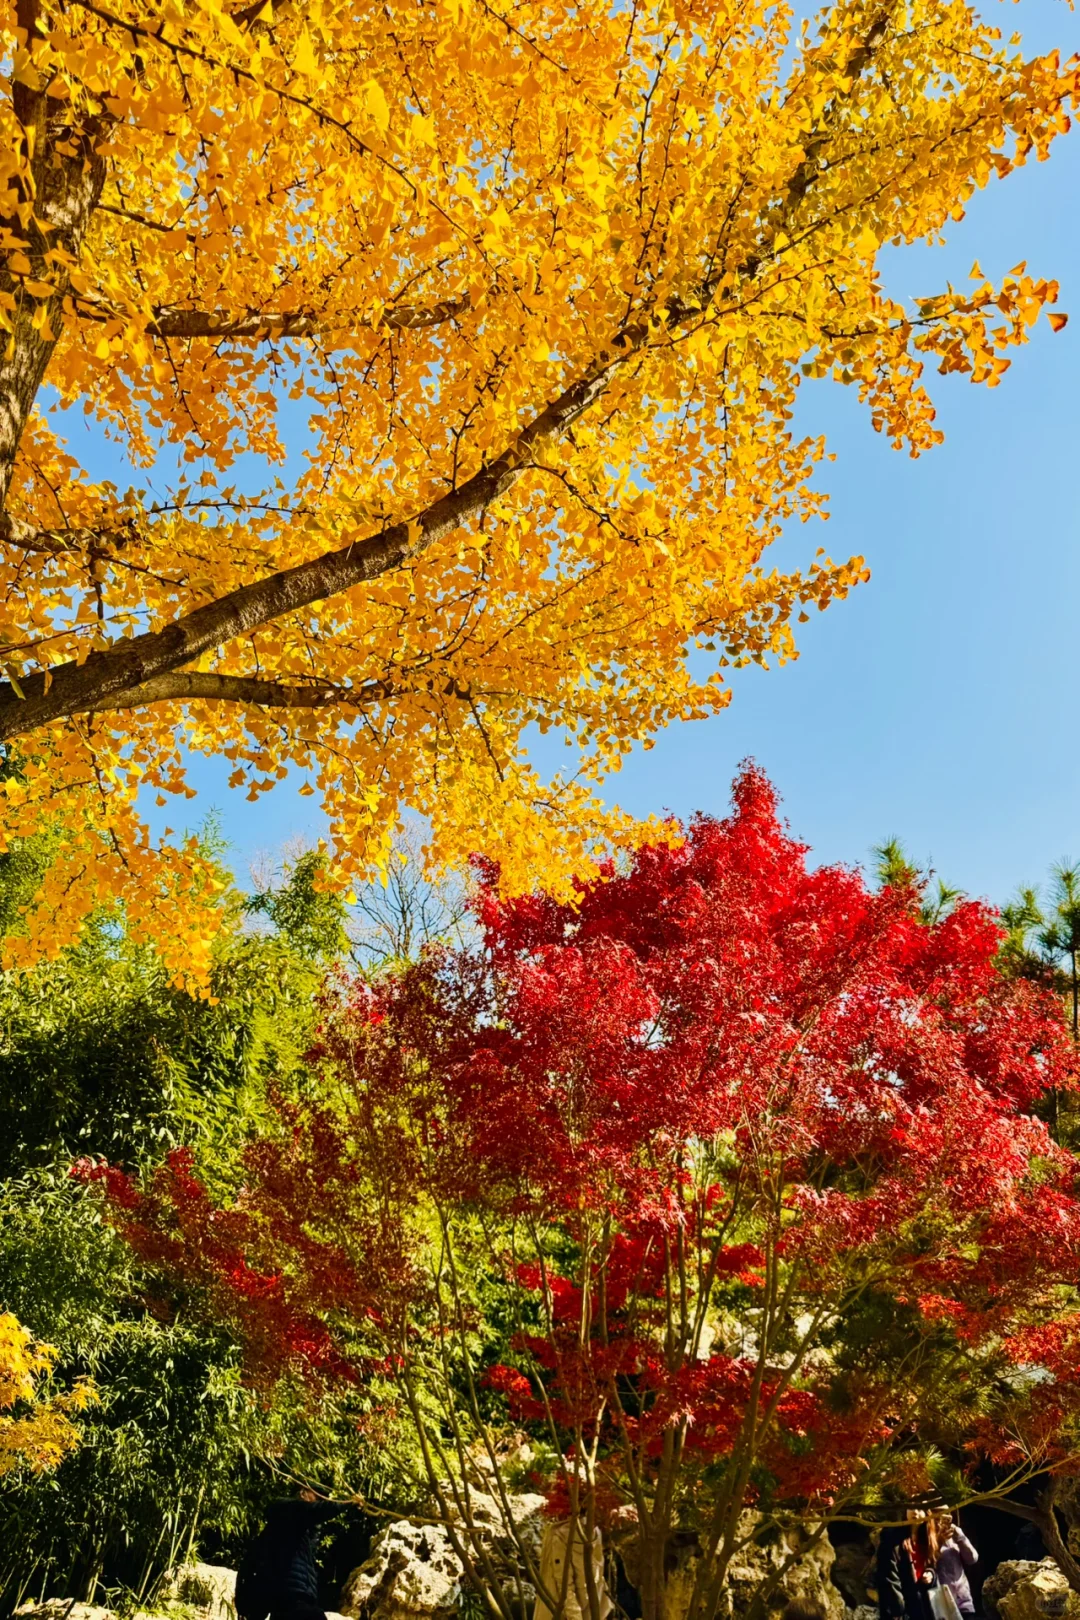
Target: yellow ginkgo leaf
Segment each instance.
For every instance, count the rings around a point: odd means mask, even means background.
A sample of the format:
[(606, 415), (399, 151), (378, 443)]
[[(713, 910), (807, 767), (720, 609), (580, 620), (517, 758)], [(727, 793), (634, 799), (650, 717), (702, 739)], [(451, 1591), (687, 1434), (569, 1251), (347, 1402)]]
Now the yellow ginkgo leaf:
[(301, 31), (293, 53), (292, 64), (295, 72), (312, 79), (320, 77), (320, 69), (310, 34), (306, 28)]
[(389, 108), (383, 91), (377, 80), (369, 79), (363, 86), (364, 99), (367, 112), (372, 121), (380, 131), (385, 134), (389, 128), (390, 116)]

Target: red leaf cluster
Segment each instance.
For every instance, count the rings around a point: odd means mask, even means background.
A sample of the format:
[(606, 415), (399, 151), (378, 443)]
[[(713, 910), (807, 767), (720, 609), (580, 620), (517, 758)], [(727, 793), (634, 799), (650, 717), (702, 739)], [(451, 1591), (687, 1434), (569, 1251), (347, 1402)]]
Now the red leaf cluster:
[[(644, 1480), (676, 1452), (688, 1467), (738, 1466), (741, 1493), (827, 1503), (856, 1485), (870, 1458), (912, 1435), (912, 1391), (891, 1386), (887, 1346), (878, 1367), (857, 1346), (858, 1310), (878, 1300), (886, 1333), (906, 1333), (905, 1353), (932, 1383), (935, 1347), (961, 1344), (995, 1376), (1037, 1360), (1048, 1372), (1025, 1396), (1035, 1445), (1048, 1447), (1049, 1413), (1076, 1409), (1076, 1317), (1055, 1321), (1061, 1295), (1080, 1281), (1078, 1167), (1032, 1111), (1044, 1096), (1076, 1086), (1076, 1058), (1052, 993), (998, 972), (1001, 926), (985, 905), (966, 902), (928, 926), (911, 890), (871, 890), (856, 870), (808, 867), (805, 850), (782, 827), (770, 783), (752, 766), (738, 777), (729, 819), (695, 818), (681, 846), (655, 846), (582, 879), (573, 907), (541, 896), (502, 901), (493, 869), (482, 870), (476, 904), (485, 942), (478, 953), (433, 952), (402, 974), (333, 1002), (313, 1062), (332, 1078), (340, 1107), (282, 1114), (282, 1132), (248, 1150), (244, 1191), (232, 1211), (214, 1210), (179, 1155), (144, 1190), (101, 1170), (117, 1222), (144, 1256), (203, 1288), (241, 1324), (262, 1366), (306, 1363), (324, 1376), (358, 1376), (380, 1354), (406, 1357), (474, 1325), (457, 1291), (446, 1306), (442, 1256), (464, 1211), (507, 1238), (491, 1282), (515, 1294), (520, 1323), (485, 1379), (516, 1421), (544, 1425), (564, 1447), (592, 1446), (614, 1477)], [(965, 1437), (987, 1452), (1002, 1449), (984, 1412)]]

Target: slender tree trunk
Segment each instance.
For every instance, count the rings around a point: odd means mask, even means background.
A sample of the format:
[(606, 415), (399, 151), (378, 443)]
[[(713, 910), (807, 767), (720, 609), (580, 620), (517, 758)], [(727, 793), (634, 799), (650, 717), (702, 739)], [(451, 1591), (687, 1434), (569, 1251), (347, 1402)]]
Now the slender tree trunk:
[(1052, 1481), (1039, 1498), (1040, 1517), (1036, 1520), (1046, 1546), (1074, 1592), (1080, 1594), (1080, 1563), (1069, 1549), (1066, 1539), (1062, 1535), (1056, 1507), (1057, 1481)]

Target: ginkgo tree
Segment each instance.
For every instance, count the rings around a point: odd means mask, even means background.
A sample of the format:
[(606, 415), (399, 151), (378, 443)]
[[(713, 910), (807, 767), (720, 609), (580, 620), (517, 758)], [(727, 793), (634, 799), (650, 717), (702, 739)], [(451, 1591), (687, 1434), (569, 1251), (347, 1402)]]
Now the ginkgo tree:
[[(825, 446), (790, 429), (802, 375), (853, 382), (881, 430), (916, 454), (938, 438), (921, 375), (926, 359), (992, 385), (1057, 288), (1024, 268), (905, 306), (885, 295), (876, 265), (880, 245), (936, 239), (977, 188), (1049, 148), (1077, 94), (1077, 62), (1032, 58), (960, 0), (837, 0), (802, 30), (775, 0), (580, 0), (429, 0), (404, 6), (270, 0), (17, 0), (4, 8), (0, 252), (0, 738), (7, 746), (5, 838), (56, 820), (59, 854), (5, 959), (14, 964), (57, 946), (95, 903), (123, 900), (131, 927), (161, 939), (178, 975), (204, 974), (214, 882), (192, 846), (150, 841), (136, 796), (188, 793), (183, 765), (192, 749), (223, 755), (253, 798), (295, 769), (323, 796), (343, 880), (385, 854), (403, 804), (430, 817), (435, 858), (496, 851), (509, 892), (541, 878), (558, 893), (595, 839), (633, 830), (596, 798), (595, 781), (670, 720), (705, 716), (726, 703), (725, 665), (790, 655), (793, 618), (846, 592), (865, 572), (861, 557), (781, 575), (760, 560), (785, 521), (822, 511), (810, 478)], [(82, 406), (150, 476), (145, 490), (94, 480), (61, 441), (55, 408)], [(574, 768), (545, 783), (529, 763), (522, 738), (531, 726), (560, 728), (576, 748)], [(299, 473), (286, 466), (286, 429), (299, 423)]]

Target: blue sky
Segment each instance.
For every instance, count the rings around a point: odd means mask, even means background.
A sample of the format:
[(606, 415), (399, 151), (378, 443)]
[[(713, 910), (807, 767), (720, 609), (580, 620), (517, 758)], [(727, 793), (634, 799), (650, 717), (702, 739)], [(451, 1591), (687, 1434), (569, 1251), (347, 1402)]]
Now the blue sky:
[[(916, 461), (889, 448), (849, 390), (820, 382), (804, 389), (799, 427), (826, 432), (837, 459), (818, 480), (832, 494), (829, 524), (797, 528), (772, 555), (779, 565), (808, 561), (820, 543), (837, 559), (861, 551), (872, 568), (872, 581), (801, 628), (799, 661), (778, 670), (737, 672), (731, 708), (714, 720), (673, 726), (609, 782), (607, 795), (634, 813), (723, 811), (736, 764), (752, 754), (775, 780), (793, 831), (812, 845), (818, 860), (864, 862), (872, 845), (894, 834), (950, 883), (1000, 902), (1022, 881), (1039, 880), (1053, 861), (1080, 852), (1080, 748), (1077, 741), (1080, 579), (1080, 409), (1080, 135), (1057, 141), (1052, 155), (979, 194), (941, 247), (889, 251), (883, 265), (889, 291), (901, 297), (938, 291), (947, 279), (964, 283), (975, 257), (992, 278), (1026, 258), (1032, 271), (1061, 281), (1060, 309), (1074, 312), (1067, 330), (1055, 336), (1043, 322), (995, 391), (931, 375), (945, 445)], [(313, 839), (321, 829), (318, 811), (287, 782), (254, 806), (224, 787), (228, 767), (198, 760), (191, 779), (201, 794), (187, 811), (194, 821), (215, 806), (242, 882), (252, 861), (298, 836)], [(1059, 0), (983, 1), (1007, 32), (1021, 27), (1031, 49), (1080, 49), (1080, 17)], [(565, 767), (566, 750), (541, 743), (537, 763)]]

